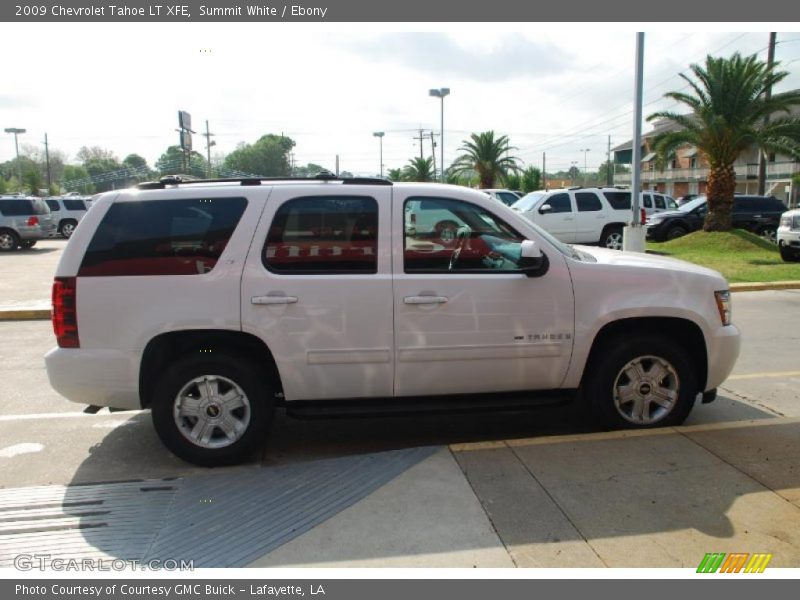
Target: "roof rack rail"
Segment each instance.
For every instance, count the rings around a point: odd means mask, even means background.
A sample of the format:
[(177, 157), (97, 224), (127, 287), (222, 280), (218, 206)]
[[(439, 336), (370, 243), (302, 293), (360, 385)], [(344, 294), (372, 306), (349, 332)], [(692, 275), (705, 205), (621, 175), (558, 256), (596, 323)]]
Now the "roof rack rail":
[(576, 190), (583, 189), (583, 186), (571, 186), (566, 189), (568, 190)]
[(191, 179), (173, 175), (161, 177), (158, 181), (144, 182), (137, 184), (136, 188), (140, 190), (146, 190), (163, 189), (167, 186), (172, 185), (218, 183), (237, 183), (243, 186), (253, 186), (260, 185), (265, 182), (280, 181), (339, 181), (345, 185), (393, 185), (390, 180), (379, 178), (359, 177), (345, 178), (339, 177), (327, 171), (323, 171), (316, 175), (309, 177), (255, 177), (223, 178)]

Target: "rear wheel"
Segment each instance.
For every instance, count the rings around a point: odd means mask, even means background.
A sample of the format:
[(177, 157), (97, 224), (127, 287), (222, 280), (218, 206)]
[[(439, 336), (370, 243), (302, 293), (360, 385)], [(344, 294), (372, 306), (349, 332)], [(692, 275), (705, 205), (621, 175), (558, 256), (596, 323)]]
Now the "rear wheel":
[(685, 235), (688, 233), (687, 229), (681, 225), (673, 225), (666, 233), (665, 238), (667, 241), (672, 240)]
[(695, 370), (684, 349), (673, 341), (657, 334), (615, 337), (598, 350), (598, 355), (589, 367), (590, 373), (585, 383), (586, 391), (594, 415), (605, 427), (613, 429), (628, 428), (650, 428), (677, 425), (685, 420), (692, 408), (699, 389)]
[(152, 417), (155, 428), (163, 443), (177, 456), (189, 462), (204, 466), (216, 466), (240, 463), (248, 458), (263, 442), (274, 411), (274, 396), (265, 381), (258, 375), (260, 371), (252, 361), (242, 356), (222, 354), (217, 356), (191, 355), (177, 361), (163, 373), (155, 387), (152, 402)]
[(20, 245), (22, 249), (27, 249), (31, 248), (36, 245), (37, 241), (35, 240), (24, 240), (26, 241), (22, 241)]
[(60, 223), (59, 228), (59, 234), (65, 238), (69, 239), (77, 226), (77, 222), (73, 220), (65, 220)]
[(612, 226), (605, 228), (601, 236), (600, 245), (604, 247), (617, 250), (622, 250), (623, 246), (623, 231), (622, 227), (616, 226)]
[(0, 230), (0, 251), (5, 252), (14, 251), (18, 247), (20, 240), (18, 236), (14, 231), (8, 230)]

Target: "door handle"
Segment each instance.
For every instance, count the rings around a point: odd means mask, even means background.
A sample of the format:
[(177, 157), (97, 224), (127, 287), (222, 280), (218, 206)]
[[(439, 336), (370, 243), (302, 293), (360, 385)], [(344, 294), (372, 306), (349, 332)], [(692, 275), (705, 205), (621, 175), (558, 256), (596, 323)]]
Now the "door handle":
[(297, 303), (299, 297), (293, 296), (263, 295), (265, 296), (253, 296), (251, 299), (251, 304), (258, 305), (281, 305)]
[(442, 296), (408, 296), (404, 298), (404, 303), (411, 305), (436, 304), (442, 304), (447, 302), (449, 298)]

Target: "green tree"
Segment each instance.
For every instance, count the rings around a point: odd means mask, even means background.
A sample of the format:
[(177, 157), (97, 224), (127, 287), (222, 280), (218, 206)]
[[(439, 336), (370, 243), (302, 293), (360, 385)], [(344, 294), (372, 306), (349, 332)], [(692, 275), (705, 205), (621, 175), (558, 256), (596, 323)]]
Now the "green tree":
[(96, 192), (96, 189), (90, 178), (89, 172), (84, 167), (76, 165), (65, 165), (62, 184), (64, 188), (70, 191), (76, 191), (85, 194), (92, 194)]
[(25, 192), (32, 195), (39, 195), (39, 191), (43, 186), (43, 178), (38, 168), (33, 168), (23, 173), (23, 184)]
[[(616, 164), (612, 161), (605, 161), (599, 166), (597, 174), (597, 179), (600, 185), (606, 185), (610, 182), (612, 185), (614, 182), (613, 176), (617, 174), (629, 173), (630, 169), (626, 166), (622, 164)], [(609, 174), (612, 176), (609, 178)]]
[(408, 164), (403, 169), (403, 179), (407, 181), (426, 182), (434, 180), (435, 176), (433, 166), (433, 157), (423, 158), (415, 157), (417, 158), (410, 159)]
[(519, 171), (519, 160), (515, 157), (509, 155), (509, 151), (517, 149), (509, 145), (508, 137), (503, 135), (496, 138), (493, 130), (476, 134), (471, 134), (470, 139), (463, 142), (459, 149), (463, 154), (457, 158), (450, 169), (455, 174), (477, 174), (480, 188), (494, 188), (497, 180), (506, 178), (509, 173)]
[(7, 186), (5, 178), (2, 176), (0, 176), (0, 194), (4, 194), (7, 193)]
[(115, 189), (124, 179), (122, 172), (122, 166), (112, 151), (97, 146), (89, 147), (84, 146), (79, 151), (77, 156), (93, 181), (96, 191), (100, 192)]
[(691, 93), (669, 92), (664, 96), (689, 107), (692, 111), (686, 115), (670, 111), (659, 111), (649, 116), (647, 120), (666, 119), (678, 125), (681, 129), (661, 134), (654, 139), (653, 148), (662, 162), (678, 147), (688, 144), (694, 145), (709, 164), (710, 169), (707, 183), (708, 211), (704, 225), (705, 231), (726, 231), (732, 227), (731, 214), (735, 184), (734, 162), (745, 149), (755, 146), (762, 152), (778, 152), (800, 158), (800, 117), (790, 115), (791, 109), (800, 105), (800, 90), (775, 94), (768, 100), (764, 93), (783, 80), (789, 72), (775, 70), (779, 63), (769, 66), (754, 55), (744, 58), (736, 52), (730, 59), (707, 56), (704, 67), (693, 63), (690, 67), (694, 78), (681, 74), (691, 89)]
[(288, 176), (290, 172), (290, 164), (289, 155), (295, 143), (291, 138), (272, 134), (266, 134), (260, 138), (253, 144), (241, 144), (225, 158), (224, 167), (234, 171), (266, 177), (277, 176)]
[(176, 175), (178, 174), (189, 175), (200, 178), (206, 177), (207, 169), (207, 161), (202, 155), (195, 151), (191, 151), (186, 158), (184, 152), (178, 145), (168, 146), (166, 151), (159, 157), (154, 166), (159, 175)]
[(300, 177), (313, 177), (323, 171), (326, 171), (327, 169), (320, 165), (312, 163), (308, 163), (307, 165), (294, 168), (293, 176)]
[(526, 193), (542, 189), (542, 177), (541, 170), (536, 167), (530, 166), (525, 168), (521, 175), (521, 190)]
[(518, 172), (511, 172), (506, 175), (504, 179), (504, 184), (507, 189), (514, 190), (521, 190), (522, 182), (521, 174)]
[(389, 169), (387, 172), (387, 177), (392, 181), (402, 181), (403, 179), (402, 169), (398, 168), (393, 169)]

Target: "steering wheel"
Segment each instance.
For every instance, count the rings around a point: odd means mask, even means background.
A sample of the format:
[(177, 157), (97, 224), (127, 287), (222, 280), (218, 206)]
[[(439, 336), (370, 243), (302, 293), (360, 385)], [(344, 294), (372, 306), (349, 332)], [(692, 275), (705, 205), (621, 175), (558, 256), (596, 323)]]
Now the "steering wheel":
[(470, 237), (471, 231), (467, 225), (459, 228), (456, 234), (455, 246), (451, 255), (448, 268), (449, 271), (455, 270), (461, 251), (465, 248)]

